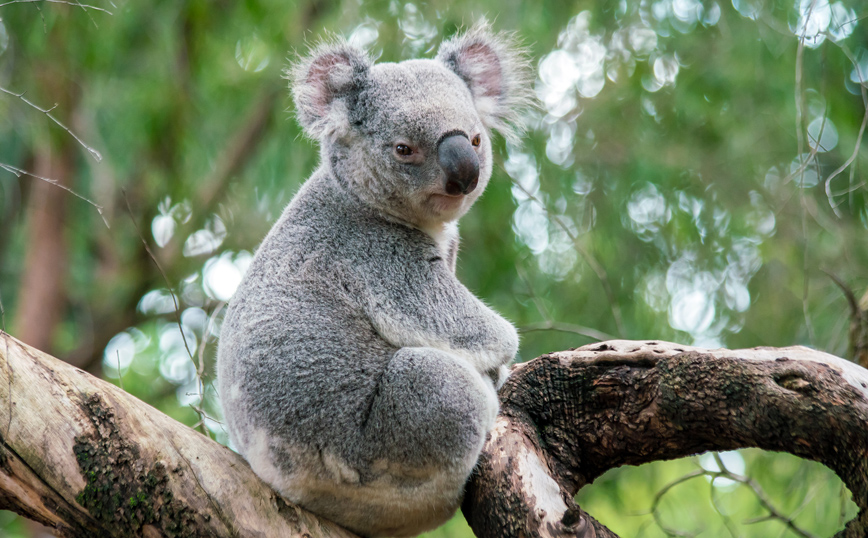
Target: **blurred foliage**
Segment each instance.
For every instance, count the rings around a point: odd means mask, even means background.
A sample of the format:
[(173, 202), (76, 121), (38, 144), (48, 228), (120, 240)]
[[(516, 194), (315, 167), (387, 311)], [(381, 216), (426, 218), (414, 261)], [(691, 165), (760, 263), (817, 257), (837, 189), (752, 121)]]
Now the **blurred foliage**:
[[(385, 61), (432, 55), (441, 39), (482, 14), (521, 36), (540, 75), (535, 84), (542, 105), (528, 114), (529, 130), (521, 147), (497, 142), (497, 165), (487, 193), (462, 222), (462, 252), (457, 272), (464, 283), (523, 329), (521, 360), (594, 341), (593, 337), (655, 338), (713, 347), (805, 344), (843, 356), (847, 349), (847, 303), (823, 269), (833, 272), (860, 294), (868, 287), (868, 203), (866, 143), (861, 139), (868, 77), (868, 10), (860, 0), (677, 0), (598, 2), (445, 1), (190, 1), (141, 3), (95, 0), (94, 9), (73, 4), (0, 1), (0, 107), (0, 204), (0, 298), (5, 309), (3, 326), (16, 335), (16, 313), (27, 299), (20, 291), (34, 214), (29, 205), (38, 178), (13, 173), (72, 149), (70, 188), (101, 206), (108, 228), (92, 205), (68, 195), (63, 236), (65, 247), (63, 310), (48, 351), (99, 374), (164, 411), (226, 443), (213, 381), (213, 361), (222, 311), (259, 241), (318, 161), (317, 151), (295, 125), (280, 71), (298, 51), (330, 32), (341, 33)], [(778, 519), (747, 523), (767, 514), (750, 488), (698, 476), (658, 495), (666, 485), (714, 461), (704, 457), (612, 470), (578, 495), (583, 507), (621, 535), (797, 536)], [(825, 468), (785, 455), (744, 451), (726, 456), (732, 471), (756, 479), (777, 509), (802, 528), (821, 536), (831, 535), (855, 509), (835, 476)], [(0, 537), (29, 533), (19, 519), (0, 513)], [(470, 537), (460, 516), (428, 537)], [(46, 109), (82, 141), (76, 140), (35, 107)]]

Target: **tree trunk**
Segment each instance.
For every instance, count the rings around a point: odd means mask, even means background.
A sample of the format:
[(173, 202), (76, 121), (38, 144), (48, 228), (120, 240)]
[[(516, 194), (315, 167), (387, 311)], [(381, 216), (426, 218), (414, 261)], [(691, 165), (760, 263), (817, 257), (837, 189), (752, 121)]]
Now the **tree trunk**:
[[(864, 537), (868, 528), (868, 471), (865, 458), (868, 442), (868, 371), (844, 360), (804, 348), (707, 351), (673, 344), (614, 341), (545, 356), (518, 366), (502, 390), (502, 410), (467, 490), (463, 510), (478, 537), (612, 537), (616, 536), (571, 502), (576, 491), (610, 468), (684, 456), (703, 451), (753, 446), (789, 452), (825, 463), (843, 478), (861, 511), (839, 536)], [(171, 419), (116, 387), (0, 333), (0, 506), (47, 525), (64, 537), (177, 536), (351, 538), (353, 534), (286, 502), (259, 480), (238, 455)]]
[[(28, 248), (25, 256), (22, 277), (17, 296), (17, 315), (13, 323), (16, 333), (28, 344), (40, 349), (52, 349), (54, 332), (65, 312), (67, 297), (65, 282), (68, 271), (66, 264), (68, 252), (66, 234), (67, 205), (69, 201), (68, 193), (54, 185), (43, 181), (35, 181), (32, 186), (27, 206), (27, 240)], [(71, 187), (74, 171), (74, 153), (69, 140), (61, 139), (56, 145), (45, 144), (35, 157), (36, 174), (56, 180), (62, 187)]]

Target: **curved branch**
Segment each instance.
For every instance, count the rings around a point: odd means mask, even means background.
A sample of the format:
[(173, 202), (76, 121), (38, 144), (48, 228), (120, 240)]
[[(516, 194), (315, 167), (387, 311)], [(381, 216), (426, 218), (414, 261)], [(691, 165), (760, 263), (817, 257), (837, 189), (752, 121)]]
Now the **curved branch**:
[(611, 341), (548, 355), (517, 367), (501, 391), (502, 410), (465, 497), (463, 511), (478, 537), (617, 537), (572, 502), (575, 493), (610, 468), (681, 457), (706, 451), (753, 447), (786, 452), (824, 463), (839, 475), (851, 491), (860, 512), (837, 537), (858, 538), (868, 533), (868, 370), (834, 356), (801, 347), (736, 350), (707, 350), (658, 342)]

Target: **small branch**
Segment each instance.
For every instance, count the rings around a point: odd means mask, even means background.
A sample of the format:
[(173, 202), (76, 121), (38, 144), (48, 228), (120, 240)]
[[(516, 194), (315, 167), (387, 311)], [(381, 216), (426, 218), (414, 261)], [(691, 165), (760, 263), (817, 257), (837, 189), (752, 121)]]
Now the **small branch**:
[[(848, 339), (849, 339), (850, 358), (858, 364), (868, 368), (868, 304), (861, 304), (849, 286), (834, 274), (827, 270), (823, 270), (842, 291), (847, 301), (850, 311), (850, 323)], [(868, 302), (863, 298), (863, 303)], [(868, 297), (867, 292), (865, 297)]]
[(730, 474), (726, 474), (727, 478), (739, 482), (748, 486), (754, 493), (763, 508), (765, 508), (770, 514), (763, 519), (774, 519), (779, 521), (794, 533), (803, 538), (820, 538), (815, 535), (796, 526), (792, 517), (788, 517), (775, 508), (768, 497), (762, 489), (760, 485), (753, 480), (747, 477)]
[[(88, 145), (73, 132), (50, 113), (57, 107), (56, 103), (51, 109), (44, 109), (35, 104), (24, 97), (25, 93), (16, 93), (2, 87), (0, 87), (0, 91), (7, 94), (18, 98), (31, 107), (46, 115), (50, 119), (70, 135), (99, 163), (102, 159), (101, 154), (95, 149)], [(37, 0), (40, 1), (53, 1), (51, 0)], [(0, 4), (1, 7), (7, 4)], [(28, 1), (26, 0), (16, 0), (19, 1)]]
[(858, 302), (854, 294), (848, 285), (835, 274), (825, 269), (821, 269), (842, 291), (847, 301), (850, 311), (851, 317), (859, 315), (860, 310)]
[(548, 320), (546, 321), (523, 325), (518, 328), (518, 333), (527, 333), (541, 331), (553, 331), (569, 333), (580, 335), (598, 341), (610, 340), (614, 337), (603, 332), (590, 328), (573, 324)]
[(65, 0), (10, 0), (0, 4), (0, 8), (13, 4), (30, 3), (44, 3), (42, 2), (70, 5), (80, 7), (85, 10), (90, 9), (111, 15), (113, 13), (103, 8), (78, 2), (73, 2)]
[(552, 319), (551, 315), (539, 297), (535, 292), (528, 276), (524, 269), (521, 265), (516, 264), (516, 270), (519, 276), (524, 282), (528, 289), (529, 294), (540, 315), (543, 317), (544, 321), (542, 322), (525, 325), (518, 328), (518, 333), (525, 333), (550, 330), (578, 334), (599, 341), (611, 339), (614, 337), (600, 331), (578, 325), (558, 322)]
[[(868, 107), (866, 107), (854, 147), (853, 151), (847, 160), (827, 177), (825, 181), (825, 191), (830, 204), (838, 215), (837, 207), (834, 203), (834, 195), (831, 189), (831, 182), (834, 179), (848, 168), (856, 159), (859, 153), (863, 136), (868, 125)], [(862, 94), (866, 95), (866, 88), (862, 85)], [(857, 62), (856, 69), (860, 69)]]
[(667, 484), (657, 492), (652, 502), (651, 513), (657, 526), (666, 534), (672, 536), (677, 536), (694, 537), (702, 531), (691, 533), (677, 530), (669, 527), (662, 522), (658, 509), (663, 497), (672, 489), (679, 485), (695, 478), (708, 475), (708, 472), (703, 469), (701, 469), (688, 473)]
[[(140, 229), (131, 208), (125, 191), (121, 190), (129, 217), (146, 252), (160, 273), (172, 298), (175, 313), (176, 321), (185, 349), (191, 362), (196, 366), (196, 361), (190, 348), (181, 321), (181, 315), (179, 301), (173, 288), (168, 276), (152, 251)], [(200, 420), (204, 420), (204, 416), (200, 413)]]
[(531, 200), (538, 205), (555, 224), (563, 230), (565, 234), (569, 237), (576, 249), (588, 265), (594, 272), (600, 281), (606, 294), (619, 335), (623, 337), (625, 333), (621, 311), (615, 297), (605, 269), (596, 259), (593, 255), (580, 245), (578, 238), (568, 226), (557, 216), (552, 214), (543, 202), (531, 193), (522, 185), (514, 179), (510, 178), (513, 185), (517, 187)]
[(62, 184), (57, 180), (41, 176), (5, 163), (0, 163), (0, 168), (19, 177), (26, 176), (43, 181), (61, 189), (76, 197), (94, 207), (100, 216), (106, 227), (110, 228), (109, 224), (105, 217), (103, 207), (97, 204), (91, 200), (79, 194), (72, 189)]
[[(762, 507), (768, 511), (769, 515), (761, 519), (774, 519), (779, 521), (792, 531), (803, 538), (818, 538), (814, 535), (798, 527), (794, 522), (794, 516), (788, 517), (781, 512), (774, 506), (761, 486), (749, 477), (739, 475), (730, 471), (725, 465), (719, 453), (714, 453), (714, 458), (720, 470), (720, 472), (710, 474), (728, 479), (745, 485), (751, 489)], [(801, 511), (808, 499), (800, 508), (796, 510), (796, 514)]]

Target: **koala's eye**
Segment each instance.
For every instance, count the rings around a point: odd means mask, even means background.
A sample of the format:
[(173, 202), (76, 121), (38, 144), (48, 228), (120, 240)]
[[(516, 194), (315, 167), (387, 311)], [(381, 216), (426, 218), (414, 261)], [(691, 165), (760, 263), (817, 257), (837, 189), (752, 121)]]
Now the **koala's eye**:
[(479, 134), (476, 134), (471, 141), (472, 145), (472, 146), (477, 147), (479, 146), (481, 142), (481, 138)]
[(412, 155), (413, 151), (410, 147), (404, 144), (399, 144), (395, 146), (395, 150), (398, 155), (404, 156), (408, 156)]

